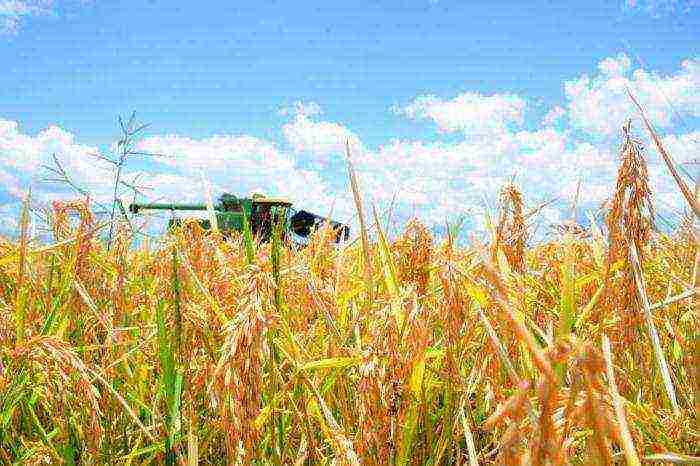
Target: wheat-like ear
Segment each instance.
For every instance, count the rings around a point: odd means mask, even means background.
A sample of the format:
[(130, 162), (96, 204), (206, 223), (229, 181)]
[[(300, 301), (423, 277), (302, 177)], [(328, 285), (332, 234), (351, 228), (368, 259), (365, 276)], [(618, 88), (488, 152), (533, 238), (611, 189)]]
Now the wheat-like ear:
[(525, 250), (527, 239), (527, 229), (523, 207), (523, 201), (521, 191), (513, 184), (511, 183), (504, 186), (501, 190), (500, 194), (499, 219), (495, 231), (495, 239), (492, 245), (492, 260), (496, 262), (499, 250), (503, 252), (511, 268), (516, 271), (522, 272), (525, 266)]

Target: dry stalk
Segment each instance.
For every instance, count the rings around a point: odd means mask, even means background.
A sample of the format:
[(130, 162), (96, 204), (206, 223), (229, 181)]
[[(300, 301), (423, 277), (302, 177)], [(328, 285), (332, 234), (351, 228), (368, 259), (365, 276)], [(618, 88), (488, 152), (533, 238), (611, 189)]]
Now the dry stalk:
[(654, 324), (641, 267), (637, 248), (633, 241), (630, 239), (629, 257), (631, 262), (639, 300), (643, 311), (648, 333), (653, 347), (656, 360), (658, 366), (664, 383), (665, 390), (675, 416), (680, 415), (680, 409), (677, 402), (676, 393), (671, 378), (666, 359), (664, 355), (656, 328)]
[(621, 436), (623, 449), (628, 465), (633, 466), (639, 466), (640, 462), (630, 434), (625, 415), (624, 408), (622, 404), (622, 399), (619, 393), (615, 379), (610, 346), (610, 342), (607, 336), (603, 336), (603, 353), (606, 364), (606, 371), (609, 383), (611, 396), (613, 401), (617, 422)]
[(373, 290), (373, 278), (369, 241), (365, 221), (362, 200), (359, 185), (351, 158), (349, 141), (346, 141), (346, 155), (350, 182), (358, 214), (358, 218), (360, 225), (361, 234), (364, 257), (364, 273), (368, 296), (368, 300), (372, 302)]

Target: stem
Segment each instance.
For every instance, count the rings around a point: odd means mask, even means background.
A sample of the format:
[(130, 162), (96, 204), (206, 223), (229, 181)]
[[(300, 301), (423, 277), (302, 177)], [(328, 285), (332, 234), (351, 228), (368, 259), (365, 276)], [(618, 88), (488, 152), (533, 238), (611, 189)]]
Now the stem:
[(667, 362), (662, 350), (658, 333), (654, 324), (649, 301), (646, 293), (646, 289), (644, 279), (639, 261), (639, 256), (635, 242), (630, 237), (629, 242), (629, 254), (634, 276), (638, 296), (645, 318), (647, 330), (653, 346), (657, 364), (660, 370), (667, 396), (670, 402), (674, 415), (679, 417), (680, 411), (675, 392), (668, 367)]
[(621, 397), (616, 384), (615, 379), (611, 353), (610, 342), (608, 338), (604, 334), (602, 343), (603, 349), (603, 353), (606, 364), (606, 370), (611, 394), (620, 432), (625, 457), (628, 465), (637, 466), (641, 464), (636, 452), (627, 423)]
[(110, 216), (110, 227), (107, 246), (107, 250), (109, 250), (111, 246), (112, 239), (114, 227), (114, 220), (116, 209), (117, 198), (118, 192), (118, 188), (120, 181), (121, 173), (126, 154), (122, 153), (119, 163), (117, 166), (117, 171), (114, 186), (112, 208)]

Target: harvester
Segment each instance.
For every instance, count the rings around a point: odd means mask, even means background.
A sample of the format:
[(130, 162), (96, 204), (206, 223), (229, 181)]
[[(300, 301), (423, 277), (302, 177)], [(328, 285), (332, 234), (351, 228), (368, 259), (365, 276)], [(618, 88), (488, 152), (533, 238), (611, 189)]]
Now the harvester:
[[(233, 231), (243, 232), (246, 218), (248, 219), (252, 233), (262, 241), (270, 241), (274, 226), (281, 218), (284, 222), (283, 237), (302, 244), (306, 241), (312, 230), (320, 227), (328, 221), (335, 234), (335, 242), (340, 242), (348, 239), (350, 227), (304, 210), (296, 210), (292, 208), (292, 202), (282, 198), (272, 198), (259, 194), (255, 194), (250, 197), (238, 197), (229, 193), (223, 193), (213, 207), (218, 227), (221, 233), (226, 237), (230, 236)], [(188, 211), (208, 211), (207, 204), (145, 203), (131, 203), (129, 209), (132, 213), (137, 214), (143, 210)], [(188, 218), (180, 218), (172, 217), (167, 225), (169, 229), (180, 225)], [(198, 218), (193, 218), (203, 229), (211, 229), (210, 219)]]

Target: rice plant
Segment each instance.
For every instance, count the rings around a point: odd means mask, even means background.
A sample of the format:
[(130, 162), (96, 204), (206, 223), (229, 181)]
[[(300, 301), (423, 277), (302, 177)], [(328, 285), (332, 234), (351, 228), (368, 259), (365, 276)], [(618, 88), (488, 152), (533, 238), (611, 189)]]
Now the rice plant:
[[(0, 240), (0, 464), (15, 464), (466, 465), (505, 464), (691, 464), (699, 461), (697, 382), (697, 243), (685, 226), (670, 234), (655, 233), (644, 155), (627, 125), (623, 134), (618, 182), (605, 225), (591, 224), (583, 235), (568, 231), (536, 246), (528, 246), (522, 195), (515, 184), (505, 187), (491, 244), (457, 247), (450, 237), (440, 241), (416, 218), (390, 241), (372, 208), (376, 240), (369, 237), (359, 184), (349, 161), (350, 177), (362, 224), (361, 240), (336, 248), (330, 229), (318, 229), (304, 249), (286, 247), (277, 225), (271, 243), (259, 243), (249, 229), (227, 240), (194, 224), (176, 229), (154, 245), (149, 240), (134, 246), (130, 229), (120, 224), (99, 224), (91, 214), (89, 202), (55, 203), (52, 218), (53, 243), (41, 245), (28, 238), (26, 205), (19, 240)], [(112, 226), (111, 245), (100, 240), (99, 232)]]

